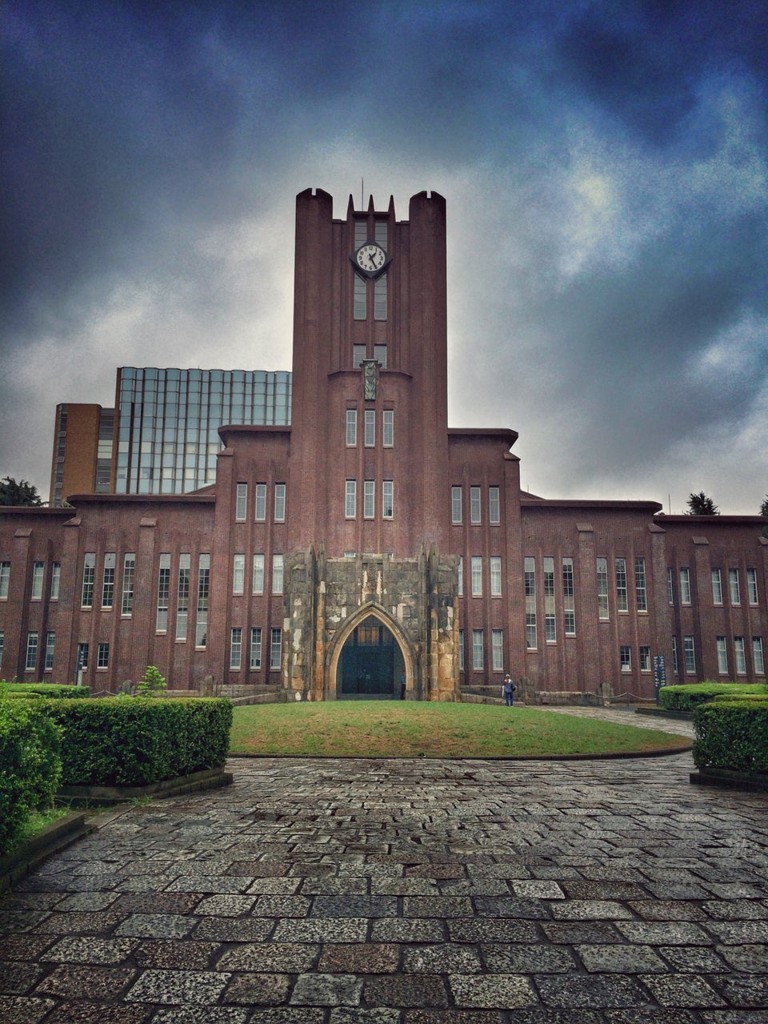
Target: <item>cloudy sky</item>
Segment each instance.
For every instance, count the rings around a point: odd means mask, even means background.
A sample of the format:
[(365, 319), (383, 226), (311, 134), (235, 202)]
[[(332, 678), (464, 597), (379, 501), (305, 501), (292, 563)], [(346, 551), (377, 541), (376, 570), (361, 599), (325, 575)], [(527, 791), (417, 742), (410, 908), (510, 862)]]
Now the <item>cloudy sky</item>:
[(725, 513), (757, 513), (768, 483), (768, 0), (255, 0), (238, 2), (108, 0), (5, 0), (3, 5), (2, 322), (0, 476), (26, 477), (47, 497), (55, 405), (62, 401), (114, 404), (115, 368), (121, 364), (290, 370), (294, 195), (310, 185), (331, 192), (342, 217), (350, 194), (383, 208), (393, 194), (398, 218), (406, 219), (408, 196), (427, 188), (444, 194), (448, 203), (450, 425), (508, 426), (518, 430), (523, 486), (550, 498), (648, 498), (680, 513), (690, 492), (705, 490)]

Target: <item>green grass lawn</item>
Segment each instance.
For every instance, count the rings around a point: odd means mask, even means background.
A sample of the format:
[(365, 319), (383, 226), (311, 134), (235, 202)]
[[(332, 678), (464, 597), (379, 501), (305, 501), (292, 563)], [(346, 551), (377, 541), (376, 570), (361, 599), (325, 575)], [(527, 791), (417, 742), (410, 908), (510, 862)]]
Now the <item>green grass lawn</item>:
[(663, 749), (687, 749), (692, 744), (684, 737), (641, 727), (617, 725), (594, 719), (529, 708), (455, 703), (379, 701), (344, 701), (240, 706), (235, 708), (229, 751), (241, 755), (386, 757), (535, 757), (559, 755), (590, 755), (643, 753)]

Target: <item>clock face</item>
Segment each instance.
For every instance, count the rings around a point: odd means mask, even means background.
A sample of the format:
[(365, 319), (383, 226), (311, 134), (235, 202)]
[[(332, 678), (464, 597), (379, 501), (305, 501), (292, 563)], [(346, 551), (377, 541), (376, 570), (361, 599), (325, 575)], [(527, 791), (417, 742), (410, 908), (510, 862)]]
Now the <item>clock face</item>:
[(384, 269), (387, 259), (387, 255), (384, 249), (376, 243), (366, 243), (359, 248), (355, 254), (354, 259), (355, 264), (368, 276), (375, 276)]

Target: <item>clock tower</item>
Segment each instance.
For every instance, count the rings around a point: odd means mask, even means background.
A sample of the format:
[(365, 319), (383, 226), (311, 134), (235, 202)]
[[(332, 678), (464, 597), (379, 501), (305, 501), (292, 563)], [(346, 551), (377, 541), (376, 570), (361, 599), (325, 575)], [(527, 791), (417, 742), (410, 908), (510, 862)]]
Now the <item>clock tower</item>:
[(410, 199), (408, 220), (398, 222), (392, 198), (386, 209), (356, 210), (350, 196), (345, 219), (334, 219), (332, 196), (310, 188), (297, 196), (290, 483), (291, 509), (288, 542), (295, 556), (286, 605), (294, 647), (289, 673), (293, 687), (317, 698), (343, 696), (391, 695), (403, 687), (408, 697), (454, 699), (458, 685), (455, 610), (457, 559), (448, 557), (449, 524), (447, 392), (446, 247), (445, 201), (439, 194), (422, 192)]

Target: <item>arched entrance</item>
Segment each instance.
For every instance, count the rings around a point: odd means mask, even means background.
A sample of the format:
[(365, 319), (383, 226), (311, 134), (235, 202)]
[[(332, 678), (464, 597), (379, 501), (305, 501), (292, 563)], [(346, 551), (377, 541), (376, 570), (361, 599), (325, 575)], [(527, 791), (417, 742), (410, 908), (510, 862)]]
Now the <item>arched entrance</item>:
[(350, 632), (343, 646), (338, 660), (336, 693), (337, 699), (400, 699), (404, 694), (406, 673), (402, 651), (391, 630), (377, 616), (369, 615)]

